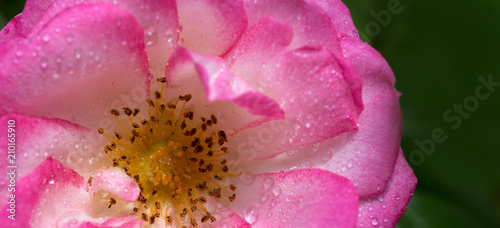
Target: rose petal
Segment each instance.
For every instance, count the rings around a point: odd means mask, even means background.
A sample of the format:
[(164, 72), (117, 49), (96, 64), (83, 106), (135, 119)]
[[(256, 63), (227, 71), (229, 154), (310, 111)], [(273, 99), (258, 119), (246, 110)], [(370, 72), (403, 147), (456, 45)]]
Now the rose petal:
[[(15, 165), (17, 166), (16, 177), (19, 180), (33, 171), (35, 168), (49, 157), (53, 157), (61, 162), (66, 166), (72, 168), (86, 179), (90, 177), (91, 173), (95, 170), (107, 166), (111, 165), (110, 159), (101, 152), (106, 140), (94, 130), (87, 129), (63, 120), (53, 119), (31, 118), (15, 115), (7, 115), (0, 117), (0, 128), (7, 132), (9, 128), (14, 130), (14, 135), (0, 134), (0, 155), (7, 158), (9, 153), (8, 146), (9, 139), (15, 140), (15, 144), (12, 148), (15, 152)], [(7, 185), (9, 180), (7, 175), (0, 175), (0, 189), (7, 189)], [(0, 163), (2, 167), (9, 166), (7, 159), (1, 159)], [(9, 127), (9, 122), (15, 121), (13, 127)], [(4, 198), (2, 194), (2, 203)]]
[[(325, 169), (348, 178), (354, 185), (361, 198), (382, 193), (385, 189), (392, 175), (398, 154), (401, 136), (401, 113), (399, 103), (399, 94), (394, 88), (394, 77), (390, 68), (380, 54), (364, 43), (348, 37), (344, 37), (346, 56), (353, 64), (356, 70), (363, 79), (363, 88), (362, 92), (364, 109), (359, 118), (357, 123), (359, 130), (342, 134), (334, 138), (300, 149), (294, 149), (287, 152), (290, 156), (282, 155), (271, 161), (253, 162), (244, 165), (245, 169), (258, 173), (264, 170), (273, 171), (315, 167)], [(264, 137), (255, 137), (248, 141), (242, 143), (242, 149), (263, 147), (257, 143), (260, 138), (265, 139), (269, 134), (271, 139), (270, 143), (275, 143), (273, 132), (279, 133), (279, 125), (262, 130), (255, 133)]]
[(28, 0), (21, 16), (21, 22), (18, 26), (17, 33), (21, 36), (26, 37), (30, 34), (37, 33), (59, 13), (69, 8), (80, 5), (96, 3), (111, 3), (124, 10), (132, 14), (137, 22), (144, 30), (144, 42), (147, 46), (147, 53), (150, 60), (150, 67), (152, 72), (156, 75), (162, 75), (165, 68), (165, 63), (172, 52), (177, 46), (178, 34), (178, 19), (175, 0), (166, 0), (158, 1), (154, 0), (132, 1), (100, 0), (62, 0), (46, 1)]
[(83, 221), (79, 224), (75, 224), (75, 221), (68, 221), (67, 223), (63, 223), (60, 227), (65, 228), (75, 228), (73, 227), (82, 228), (136, 228), (143, 227), (144, 222), (135, 215), (127, 215), (129, 216), (124, 216), (119, 218), (111, 219), (110, 219), (100, 225), (98, 222), (84, 221)]
[[(335, 136), (345, 132), (357, 129), (356, 122), (358, 114), (362, 108), (362, 103), (359, 98), (361, 81), (359, 77), (345, 60), (340, 66), (337, 60), (343, 57), (334, 57), (327, 49), (307, 47), (288, 52), (285, 47), (289, 44), (292, 32), (290, 27), (272, 18), (265, 18), (251, 28), (225, 57), (230, 64), (233, 71), (244, 78), (250, 85), (279, 102), (286, 114), (286, 120), (273, 123), (267, 123), (258, 127), (242, 132), (237, 141), (248, 144), (244, 146), (238, 146), (242, 150), (250, 151), (249, 153), (255, 154), (255, 159), (270, 158), (286, 150), (299, 146), (306, 146)], [(264, 135), (255, 142), (251, 138), (262, 133)]]
[[(257, 125), (272, 118), (283, 118), (283, 111), (276, 102), (251, 88), (245, 81), (230, 72), (222, 59), (215, 57), (206, 56), (180, 48), (173, 55), (169, 61), (166, 76), (168, 80), (166, 93), (167, 101), (173, 100), (180, 95), (189, 93), (193, 95), (192, 101), (193, 107), (186, 107), (193, 109), (195, 115), (204, 114), (209, 116), (211, 112), (221, 120), (219, 125), (222, 129), (234, 131), (238, 131), (247, 126)], [(206, 104), (210, 102), (210, 105), (197, 105), (200, 104)]]
[(120, 199), (127, 202), (131, 202), (136, 201), (139, 196), (140, 192), (139, 186), (138, 186), (136, 181), (121, 169), (119, 168), (113, 168), (109, 169), (102, 169), (95, 172), (92, 176), (92, 182), (90, 192), (94, 195), (97, 191), (102, 190), (107, 191), (118, 197)]
[(241, 216), (254, 227), (354, 227), (357, 218), (358, 198), (354, 188), (348, 180), (342, 177), (324, 170), (314, 169), (303, 169), (294, 171), (275, 173), (268, 173), (256, 175), (251, 183), (247, 179), (237, 183), (236, 200), (229, 204), (233, 211)]
[(334, 53), (340, 53), (337, 42), (336, 31), (330, 18), (320, 6), (306, 1), (300, 0), (277, 1), (271, 0), (256, 1), (250, 0), (245, 0), (244, 3), (248, 18), (248, 25), (252, 26), (258, 23), (262, 19), (271, 16), (290, 25), (293, 29), (293, 38), (289, 46), (289, 50), (299, 48), (305, 46), (322, 46)]
[(0, 223), (7, 227), (56, 227), (58, 220), (67, 213), (73, 211), (82, 218), (88, 216), (90, 212), (90, 195), (86, 192), (87, 184), (84, 179), (71, 169), (67, 168), (52, 158), (48, 158), (30, 174), (17, 182), (15, 188), (15, 221), (11, 220), (7, 217), (11, 213), (7, 210), (12, 204), (5, 204), (1, 213)]
[(343, 33), (355, 38), (359, 38), (359, 35), (352, 20), (351, 14), (350, 14), (349, 10), (341, 0), (305, 0), (312, 4), (316, 4), (323, 8), (324, 12), (328, 15), (335, 28), (337, 32)]
[[(62, 118), (95, 129), (105, 120), (103, 114), (113, 107), (125, 105), (132, 106), (138, 102), (143, 102), (148, 90), (149, 80), (149, 74), (146, 55), (144, 49), (142, 30), (131, 15), (109, 4), (94, 4), (74, 7), (60, 13), (37, 34), (33, 34), (9, 51), (0, 62), (0, 99), (3, 104), (0, 110), (0, 114), (8, 112), (14, 112), (22, 114)], [(71, 42), (67, 41), (71, 36)], [(128, 94), (132, 93), (132, 99)]]
[(211, 55), (220, 55), (226, 52), (238, 40), (245, 30), (247, 26), (247, 17), (244, 10), (242, 0), (225, 0), (221, 1), (209, 0), (196, 1), (192, 0), (181, 0), (177, 1), (179, 17), (179, 22), (182, 27), (180, 35), (182, 46), (202, 54)]
[(384, 193), (377, 196), (368, 197), (360, 200), (359, 212), (361, 216), (357, 221), (357, 227), (368, 227), (372, 225), (379, 225), (379, 227), (395, 227), (399, 219), (405, 210), (412, 196), (417, 183), (417, 179), (407, 162), (401, 149), (398, 158), (393, 175)]

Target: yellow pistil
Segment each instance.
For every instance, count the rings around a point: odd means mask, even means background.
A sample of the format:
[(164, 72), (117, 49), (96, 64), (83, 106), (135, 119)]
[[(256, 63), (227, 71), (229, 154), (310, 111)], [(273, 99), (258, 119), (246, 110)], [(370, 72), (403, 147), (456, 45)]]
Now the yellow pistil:
[[(226, 185), (221, 183), (223, 179), (239, 175), (228, 171), (227, 159), (222, 158), (230, 152), (224, 145), (228, 140), (226, 133), (222, 130), (216, 131), (208, 131), (210, 127), (218, 123), (218, 119), (213, 114), (206, 118), (202, 117), (198, 122), (194, 118), (194, 112), (185, 110), (186, 105), (192, 98), (191, 94), (182, 95), (172, 102), (164, 103), (165, 78), (160, 78), (156, 81), (162, 84), (161, 91), (155, 91), (154, 100), (148, 99), (148, 119), (142, 119), (137, 108), (133, 110), (127, 107), (123, 107), (123, 113), (127, 115), (130, 123), (129, 128), (119, 120), (121, 112), (114, 108), (109, 112), (115, 116), (117, 123), (124, 132), (114, 132), (109, 135), (101, 128), (97, 131), (109, 140), (110, 144), (105, 147), (104, 152), (112, 159), (114, 167), (122, 167), (127, 174), (135, 179), (140, 189), (140, 195), (133, 210), (140, 218), (151, 224), (162, 218), (166, 224), (178, 227), (197, 227), (198, 223), (213, 222), (217, 219), (206, 209), (207, 198), (233, 201), (237, 197), (233, 192), (237, 188), (232, 184)], [(117, 200), (113, 199), (108, 203), (110, 208)]]

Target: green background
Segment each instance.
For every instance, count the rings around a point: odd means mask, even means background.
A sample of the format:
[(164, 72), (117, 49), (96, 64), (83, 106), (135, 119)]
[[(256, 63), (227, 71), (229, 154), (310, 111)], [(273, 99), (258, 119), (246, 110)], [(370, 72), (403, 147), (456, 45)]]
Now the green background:
[[(494, 82), (500, 82), (500, 46), (498, 42), (500, 35), (500, 1), (492, 0), (455, 0), (451, 1), (419, 0), (343, 0), (351, 11), (355, 23), (363, 40), (367, 41), (385, 57), (394, 71), (397, 79), (396, 88), (402, 92), (401, 102), (404, 123), (402, 147), (419, 180), (418, 186), (406, 212), (399, 222), (398, 227), (500, 227), (500, 129), (500, 90), (491, 92), (489, 98), (479, 101), (479, 107), (467, 111), (468, 117), (461, 118), (462, 122), (458, 128), (452, 129), (453, 122), (443, 120), (443, 114), (449, 109), (474, 98), (476, 87), (480, 85), (479, 76), (486, 78), (491, 74)], [(437, 128), (443, 129), (446, 139), (443, 143), (435, 143), (435, 149), (421, 157), (417, 157), (419, 148), (415, 140), (423, 141), (432, 137), (432, 131)], [(22, 10), (24, 2), (16, 0), (0, 0), (0, 27)], [(389, 13), (390, 19), (384, 16), (385, 23), (378, 22), (374, 15), (381, 15), (391, 9), (389, 2), (400, 4), (398, 13)], [(375, 23), (379, 26), (377, 32)]]

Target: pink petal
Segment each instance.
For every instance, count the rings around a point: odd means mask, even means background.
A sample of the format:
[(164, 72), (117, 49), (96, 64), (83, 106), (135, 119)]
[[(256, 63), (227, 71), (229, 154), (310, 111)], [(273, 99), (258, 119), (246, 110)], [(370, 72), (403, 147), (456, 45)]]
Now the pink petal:
[[(354, 185), (361, 198), (382, 193), (385, 189), (392, 175), (398, 155), (401, 136), (401, 114), (399, 102), (399, 94), (394, 88), (394, 77), (391, 70), (385, 60), (373, 49), (362, 42), (344, 36), (346, 57), (352, 62), (355, 69), (363, 79), (363, 89), (362, 93), (364, 109), (359, 118), (357, 123), (359, 130), (342, 134), (334, 138), (300, 149), (291, 150), (286, 153), (294, 156), (282, 155), (270, 161), (252, 162), (245, 164), (246, 168), (256, 173), (270, 169), (274, 171), (313, 167), (325, 169), (348, 178)], [(264, 136), (271, 135), (272, 143), (275, 136), (269, 132), (280, 133), (278, 125), (273, 128), (269, 126), (269, 130), (262, 129), (256, 133)], [(245, 144), (251, 148), (259, 148), (258, 140), (262, 138), (254, 137)], [(241, 148), (246, 149), (243, 145)]]
[(0, 113), (15, 112), (20, 114), (62, 118), (95, 129), (109, 122), (103, 115), (112, 107), (133, 106), (138, 103), (142, 103), (147, 94), (149, 82), (149, 74), (146, 54), (144, 48), (142, 30), (131, 15), (109, 4), (91, 4), (71, 8), (60, 13), (37, 34), (32, 34), (9, 51), (0, 62), (0, 101), (4, 104), (0, 108)]
[(338, 32), (346, 34), (352, 37), (358, 37), (359, 35), (355, 27), (350, 13), (348, 8), (344, 4), (341, 0), (306, 0), (312, 4), (316, 4), (323, 8), (324, 12), (328, 15), (335, 28)]
[(67, 168), (52, 158), (49, 158), (35, 169), (30, 175), (18, 180), (15, 187), (15, 192), (10, 192), (15, 194), (15, 221), (11, 220), (7, 217), (11, 213), (7, 210), (12, 204), (5, 204), (1, 213), (0, 223), (7, 227), (56, 227), (58, 220), (72, 212), (76, 215), (82, 217), (89, 216), (90, 210), (89, 204), (90, 204), (89, 195), (86, 190), (87, 184), (84, 179), (71, 169)]
[(244, 10), (242, 0), (225, 0), (221, 1), (211, 0), (181, 0), (177, 2), (179, 14), (179, 21), (182, 28), (180, 35), (182, 46), (202, 54), (211, 55), (220, 55), (225, 53), (238, 40), (245, 30), (247, 26), (247, 17)]
[[(223, 129), (237, 131), (243, 128), (243, 126), (255, 125), (270, 119), (283, 118), (283, 111), (276, 102), (255, 90), (239, 77), (231, 73), (222, 59), (199, 54), (179, 48), (172, 56), (169, 61), (166, 76), (168, 79), (167, 95), (166, 93), (167, 100), (176, 98), (177, 96), (189, 93), (193, 95), (193, 104), (205, 104), (209, 102), (212, 103), (208, 106), (202, 105), (195, 106), (195, 114), (201, 113), (209, 115), (213, 113), (223, 122), (229, 124)], [(231, 114), (227, 115), (230, 110)]]
[[(9, 153), (8, 146), (9, 139), (15, 140), (15, 164), (17, 167), (17, 173), (16, 178), (19, 180), (32, 172), (35, 168), (49, 157), (53, 157), (61, 162), (66, 166), (72, 168), (86, 179), (89, 178), (92, 172), (103, 167), (111, 165), (109, 159), (102, 151), (105, 144), (105, 139), (94, 130), (91, 130), (63, 120), (53, 119), (31, 118), (15, 115), (8, 115), (0, 117), (0, 128), (7, 132), (9, 128), (14, 130), (14, 135), (0, 134), (0, 155), (7, 158)], [(7, 185), (10, 179), (5, 175), (0, 175), (0, 189), (7, 189)], [(8, 165), (6, 159), (0, 159), (0, 166), (5, 167)], [(14, 127), (9, 127), (9, 123), (15, 121)], [(2, 203), (5, 196), (1, 195)]]
[(136, 201), (139, 196), (140, 190), (138, 186), (136, 181), (131, 177), (126, 174), (122, 169), (116, 168), (109, 169), (102, 169), (95, 172), (92, 176), (92, 182), (90, 192), (94, 195), (97, 191), (102, 190), (107, 191), (118, 197), (120, 199), (127, 202), (131, 202)]
[(385, 192), (377, 196), (368, 197), (360, 200), (359, 212), (361, 216), (357, 222), (357, 227), (368, 227), (376, 225), (380, 227), (395, 227), (400, 217), (403, 213), (412, 196), (417, 183), (417, 179), (407, 162), (402, 151), (400, 151), (394, 172)]
[(68, 222), (61, 225), (60, 227), (63, 228), (118, 228), (138, 228), (143, 227), (144, 223), (144, 222), (135, 215), (131, 215), (127, 216), (124, 216), (119, 218), (111, 219), (110, 219), (100, 225), (98, 222), (87, 221), (83, 221), (79, 224), (75, 224), (75, 222), (73, 221)]
[(33, 34), (37, 33), (59, 13), (75, 6), (96, 3), (111, 3), (133, 15), (138, 24), (144, 29), (144, 43), (147, 44), (148, 56), (150, 60), (151, 71), (156, 74), (162, 75), (165, 68), (165, 63), (170, 55), (177, 46), (178, 34), (178, 19), (175, 0), (166, 0), (158, 1), (154, 0), (132, 1), (100, 0), (62, 0), (46, 1), (28, 0), (23, 11), (17, 32), (20, 36), (27, 37), (29, 33)]
[(322, 46), (333, 53), (341, 53), (337, 43), (336, 30), (330, 18), (322, 8), (316, 4), (301, 0), (290, 0), (286, 1), (264, 0), (260, 1), (244, 0), (245, 10), (248, 16), (248, 25), (252, 26), (258, 23), (262, 19), (271, 16), (290, 25), (293, 29), (293, 38), (288, 48), (293, 49), (299, 48), (305, 46)]
[(357, 218), (358, 198), (354, 188), (348, 180), (335, 174), (320, 169), (303, 169), (287, 172), (259, 174), (252, 178), (238, 183), (236, 193), (236, 200), (229, 204), (233, 211), (241, 216), (254, 227), (354, 227)]
[[(292, 31), (287, 25), (272, 18), (265, 18), (251, 28), (225, 57), (230, 64), (233, 71), (244, 78), (250, 85), (279, 102), (286, 114), (286, 120), (262, 125), (257, 128), (250, 129), (237, 136), (239, 141), (248, 144), (239, 148), (255, 154), (255, 159), (260, 159), (272, 157), (286, 150), (300, 146), (305, 146), (357, 129), (356, 122), (359, 112), (363, 109), (361, 99), (361, 82), (359, 77), (349, 64), (342, 56), (336, 57), (324, 48), (318, 48), (306, 47), (289, 52), (286, 48), (290, 42)], [(261, 133), (265, 135), (257, 140), (250, 139)]]

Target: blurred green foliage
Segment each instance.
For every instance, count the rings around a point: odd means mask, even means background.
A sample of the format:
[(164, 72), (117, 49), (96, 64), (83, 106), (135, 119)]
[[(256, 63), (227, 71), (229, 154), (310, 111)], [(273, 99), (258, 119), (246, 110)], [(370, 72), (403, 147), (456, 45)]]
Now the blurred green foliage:
[[(493, 81), (500, 82), (500, 50), (497, 39), (500, 35), (500, 27), (496, 23), (500, 22), (500, 1), (476, 0), (433, 1), (429, 0), (343, 0), (351, 11), (355, 23), (363, 40), (367, 41), (385, 57), (395, 73), (397, 80), (396, 88), (403, 93), (401, 100), (404, 125), (402, 147), (419, 180), (415, 194), (398, 226), (403, 227), (500, 227), (500, 142), (500, 90), (491, 93), (489, 98), (479, 101), (479, 106), (470, 111), (464, 110), (468, 114), (467, 118), (461, 116), (461, 125), (455, 129), (451, 127), (456, 123), (444, 120), (442, 115), (449, 109), (461, 104), (475, 96), (475, 88), (481, 84), (477, 77), (492, 75)], [(435, 149), (421, 157), (415, 157), (416, 150), (423, 150), (414, 142), (432, 138), (432, 131), (437, 128), (443, 129), (446, 139), (443, 143), (435, 143)], [(25, 1), (15, 0), (0, 0), (0, 27), (22, 10)], [(384, 12), (389, 12), (390, 19), (386, 18)]]

